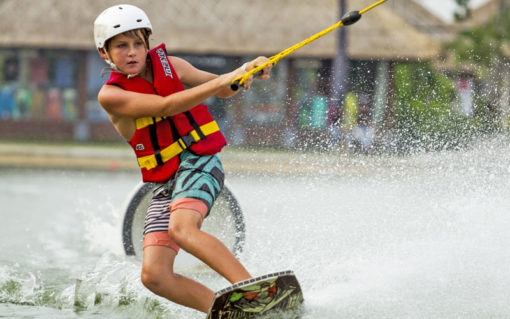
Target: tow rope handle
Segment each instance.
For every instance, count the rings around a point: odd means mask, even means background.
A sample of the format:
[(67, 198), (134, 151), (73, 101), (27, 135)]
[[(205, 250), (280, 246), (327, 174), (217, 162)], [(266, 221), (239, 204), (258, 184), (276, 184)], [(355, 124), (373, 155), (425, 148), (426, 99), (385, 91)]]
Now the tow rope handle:
[(352, 11), (344, 15), (339, 22), (324, 30), (293, 46), (288, 48), (277, 54), (269, 58), (269, 61), (256, 67), (243, 75), (234, 79), (231, 84), (231, 89), (236, 92), (249, 76), (257, 77), (263, 74), (263, 69), (270, 65), (276, 66), (279, 60), (300, 48), (313, 41), (338, 28), (354, 24), (360, 20), (363, 14), (369, 11), (387, 1), (388, 0), (381, 0), (360, 11)]

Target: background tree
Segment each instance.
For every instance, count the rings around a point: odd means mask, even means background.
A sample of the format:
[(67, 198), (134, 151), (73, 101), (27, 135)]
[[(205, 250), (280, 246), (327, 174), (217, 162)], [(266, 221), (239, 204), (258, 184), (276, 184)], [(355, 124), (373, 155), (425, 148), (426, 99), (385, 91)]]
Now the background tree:
[(457, 111), (455, 107), (457, 100), (457, 89), (454, 81), (444, 74), (438, 71), (429, 63), (400, 63), (395, 66), (394, 81), (395, 86), (394, 105), (395, 116), (394, 139), (393, 145), (398, 153), (409, 153), (423, 151), (432, 151), (461, 148), (468, 144), (479, 127), (476, 119), (464, 115)]
[[(489, 20), (485, 24), (468, 29), (459, 33), (454, 40), (447, 44), (446, 48), (453, 58), (454, 64), (459, 73), (468, 73), (473, 75), (476, 81), (478, 94), (475, 96), (476, 106), (475, 110), (482, 120), (486, 129), (492, 131), (499, 129), (502, 125), (506, 128), (510, 122), (509, 92), (510, 82), (510, 13), (505, 0), (500, 0), (500, 10)], [(464, 19), (469, 18), (469, 0), (456, 0), (457, 4), (467, 15)]]
[(470, 0), (455, 0), (458, 6), (458, 9), (455, 11), (454, 16), (457, 22), (458, 21), (459, 21), (467, 19), (470, 15), (470, 10), (469, 6)]

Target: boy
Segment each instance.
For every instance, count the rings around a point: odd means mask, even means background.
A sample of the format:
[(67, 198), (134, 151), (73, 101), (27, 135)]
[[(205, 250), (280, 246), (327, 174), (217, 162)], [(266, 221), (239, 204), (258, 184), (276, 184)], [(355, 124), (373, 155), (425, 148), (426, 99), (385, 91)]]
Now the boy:
[[(146, 218), (144, 232), (144, 248), (141, 278), (144, 285), (153, 292), (172, 301), (207, 313), (215, 293), (201, 284), (173, 272), (173, 263), (180, 247), (200, 259), (229, 281), (233, 283), (251, 278), (250, 274), (223, 244), (216, 238), (200, 230), (203, 219), (210, 210), (223, 184), (223, 169), (217, 154), (226, 143), (217, 125), (202, 102), (211, 96), (226, 98), (236, 94), (230, 88), (231, 81), (268, 60), (260, 57), (229, 73), (218, 76), (198, 69), (182, 59), (167, 55), (163, 44), (150, 51), (148, 38), (153, 30), (149, 20), (141, 9), (130, 5), (117, 5), (107, 9), (96, 18), (94, 25), (94, 36), (97, 48), (101, 56), (113, 69), (110, 78), (99, 92), (98, 98), (118, 133), (127, 140), (134, 150), (141, 168), (143, 181), (157, 183)], [(249, 78), (244, 84), (244, 89), (249, 89), (253, 79)], [(259, 78), (268, 79), (269, 66)], [(185, 91), (183, 85), (191, 87)]]

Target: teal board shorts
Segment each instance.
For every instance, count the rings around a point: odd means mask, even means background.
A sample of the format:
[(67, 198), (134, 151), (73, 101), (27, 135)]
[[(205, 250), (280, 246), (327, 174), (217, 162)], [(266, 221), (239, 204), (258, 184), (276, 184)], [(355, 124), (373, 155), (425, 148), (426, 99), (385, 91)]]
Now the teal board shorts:
[(144, 231), (144, 248), (148, 246), (166, 246), (179, 252), (179, 247), (169, 238), (168, 230), (171, 212), (177, 209), (190, 209), (199, 212), (204, 219), (210, 211), (224, 184), (224, 171), (220, 160), (217, 154), (209, 156), (196, 155), (188, 150), (184, 150), (180, 155), (180, 165), (173, 177), (163, 184), (156, 184), (145, 220)]

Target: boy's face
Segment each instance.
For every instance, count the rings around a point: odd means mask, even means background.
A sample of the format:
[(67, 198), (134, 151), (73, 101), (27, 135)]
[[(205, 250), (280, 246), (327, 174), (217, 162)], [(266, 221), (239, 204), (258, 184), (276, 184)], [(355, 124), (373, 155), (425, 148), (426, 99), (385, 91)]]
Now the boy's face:
[[(110, 40), (108, 53), (113, 63), (123, 72), (127, 74), (139, 74), (145, 69), (147, 51), (146, 46), (143, 40), (120, 34)], [(103, 59), (107, 60), (107, 57), (103, 50), (99, 50)]]

